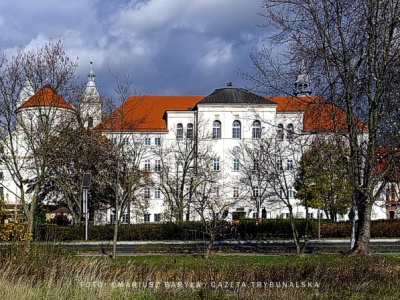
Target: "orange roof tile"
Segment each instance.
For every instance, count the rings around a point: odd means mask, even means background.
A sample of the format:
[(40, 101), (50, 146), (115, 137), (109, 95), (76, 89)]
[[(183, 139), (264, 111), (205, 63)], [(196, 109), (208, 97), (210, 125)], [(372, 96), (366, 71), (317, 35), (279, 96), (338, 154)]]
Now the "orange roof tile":
[[(132, 96), (120, 107), (95, 128), (104, 131), (167, 131), (167, 125), (164, 116), (166, 111), (185, 111), (192, 108), (206, 96)], [(272, 101), (277, 103), (277, 112), (303, 112), (303, 130), (307, 132), (332, 132), (335, 128), (340, 131), (347, 131), (346, 114), (343, 110), (329, 102), (319, 97), (300, 97), (279, 96), (275, 97), (265, 97), (266, 101)], [(358, 120), (358, 124), (363, 131), (367, 128), (365, 124)]]
[[(345, 111), (332, 103), (320, 97), (293, 97), (287, 96), (281, 97), (265, 97), (268, 99), (278, 104), (277, 111), (280, 112), (303, 112), (303, 131), (308, 132), (331, 132), (336, 131), (347, 132), (347, 115)], [(355, 120), (360, 130), (365, 132), (367, 130), (367, 126), (363, 122)]]
[(115, 111), (100, 124), (95, 129), (106, 131), (167, 131), (167, 126), (166, 121), (164, 118), (165, 111), (185, 111), (194, 107), (205, 96), (132, 96), (126, 101)]
[(34, 95), (31, 97), (24, 103), (19, 107), (19, 109), (24, 108), (42, 106), (50, 106), (69, 109), (73, 110), (74, 108), (59, 95), (50, 87), (49, 86), (45, 86)]

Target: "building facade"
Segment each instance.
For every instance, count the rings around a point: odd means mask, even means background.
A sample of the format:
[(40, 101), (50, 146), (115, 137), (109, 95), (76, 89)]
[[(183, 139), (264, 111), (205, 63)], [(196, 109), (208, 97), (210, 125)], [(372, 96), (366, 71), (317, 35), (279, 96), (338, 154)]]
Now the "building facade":
[[(345, 113), (330, 103), (311, 94), (309, 77), (303, 68), (294, 84), (294, 96), (265, 97), (231, 85), (218, 89), (206, 96), (132, 96), (109, 116), (102, 120), (102, 105), (95, 83), (95, 75), (91, 67), (86, 88), (80, 107), (80, 116), (86, 127), (99, 131), (115, 144), (121, 144), (139, 157), (138, 167), (150, 173), (152, 183), (137, 190), (134, 196), (136, 203), (121, 212), (123, 222), (152, 222), (180, 220), (197, 220), (206, 216), (232, 220), (240, 217), (253, 218), (288, 218), (290, 206), (295, 217), (326, 218), (320, 209), (306, 209), (295, 196), (294, 183), (300, 157), (316, 137), (329, 136), (340, 126), (345, 126)], [(74, 108), (47, 87), (35, 93), (27, 86), (22, 90), (18, 111), (20, 117), (34, 124), (45, 123), (47, 118), (72, 114)], [(18, 204), (18, 193), (9, 170), (3, 167), (3, 180), (2, 185), (4, 197), (8, 203)], [(95, 223), (100, 224), (112, 223), (116, 216), (111, 208), (96, 216)], [(374, 219), (387, 218), (385, 199), (377, 202), (373, 214)], [(48, 101), (43, 102), (41, 93), (48, 94)], [(332, 117), (333, 112), (336, 116), (339, 124), (333, 124)], [(348, 215), (340, 215), (339, 220), (346, 220)], [(16, 135), (24, 135), (17, 127)], [(20, 153), (20, 157), (27, 157), (26, 153)]]

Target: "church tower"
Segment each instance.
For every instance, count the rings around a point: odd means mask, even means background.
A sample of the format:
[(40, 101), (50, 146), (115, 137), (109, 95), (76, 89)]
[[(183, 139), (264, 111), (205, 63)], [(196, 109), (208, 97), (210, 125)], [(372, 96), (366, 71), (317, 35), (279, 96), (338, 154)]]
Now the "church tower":
[(301, 66), (300, 73), (297, 77), (297, 79), (295, 82), (294, 95), (298, 97), (306, 96), (310, 96), (311, 94), (311, 88), (310, 86), (311, 84), (309, 76), (307, 73), (305, 66), (304, 59)]
[(102, 119), (102, 104), (99, 93), (96, 88), (95, 83), (95, 74), (92, 67), (93, 63), (90, 61), (90, 70), (88, 74), (88, 80), (85, 92), (83, 94), (82, 102), (80, 108), (81, 117), (86, 128), (92, 128), (96, 126), (101, 123)]

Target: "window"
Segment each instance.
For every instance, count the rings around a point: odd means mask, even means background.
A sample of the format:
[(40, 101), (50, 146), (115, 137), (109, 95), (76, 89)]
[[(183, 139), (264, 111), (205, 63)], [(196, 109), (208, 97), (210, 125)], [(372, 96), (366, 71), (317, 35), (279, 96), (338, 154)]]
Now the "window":
[(145, 169), (144, 167), (145, 171), (150, 171), (151, 170), (151, 166), (150, 161), (148, 158), (146, 161), (145, 159)]
[(259, 168), (259, 159), (254, 159), (253, 162), (253, 171), (257, 171)]
[(221, 139), (221, 123), (218, 121), (214, 121), (213, 124), (213, 139)]
[(287, 129), (287, 139), (289, 140), (293, 140), (294, 134), (294, 129), (293, 124), (288, 124)]
[(238, 158), (235, 158), (233, 162), (233, 170), (235, 171), (239, 171), (240, 167), (240, 163)]
[(159, 160), (155, 160), (154, 169), (155, 172), (160, 172), (161, 170), (161, 161)]
[(276, 162), (276, 167), (277, 171), (283, 171), (283, 166), (281, 158), (280, 160), (279, 158)]
[(293, 160), (287, 160), (286, 170), (291, 171), (293, 170)]
[(111, 140), (114, 146), (115, 145), (117, 144), (117, 138), (115, 137), (114, 136)]
[(183, 139), (183, 125), (180, 123), (178, 124), (177, 125), (176, 138), (179, 140)]
[(283, 126), (282, 124), (278, 124), (277, 135), (277, 139), (279, 140), (283, 140), (284, 135), (283, 132)]
[(176, 169), (178, 173), (183, 172), (183, 166), (182, 162), (179, 162), (179, 160), (176, 164), (176, 168), (178, 169)]
[(215, 197), (219, 197), (220, 193), (219, 195), (219, 187), (213, 187), (212, 190), (212, 192)]
[(156, 146), (160, 146), (161, 144), (161, 138), (160, 137), (156, 137), (154, 141), (154, 142)]
[(234, 187), (233, 190), (233, 198), (239, 198), (239, 187)]
[(158, 214), (154, 214), (154, 222), (160, 222), (161, 220), (161, 216), (162, 216), (159, 212)]
[(144, 214), (144, 222), (150, 222), (150, 214)]
[(2, 186), (0, 186), (0, 199), (4, 199), (4, 187)]
[(156, 199), (160, 199), (161, 197), (161, 189), (158, 187), (156, 187), (154, 193), (154, 198)]
[(219, 158), (214, 158), (213, 161), (213, 170), (215, 171), (219, 171), (220, 169), (220, 162)]
[(253, 212), (252, 215), (253, 220), (254, 219), (258, 219), (258, 215), (257, 212)]
[(241, 123), (237, 120), (233, 122), (232, 129), (232, 138), (236, 139), (240, 139), (241, 137)]
[(144, 140), (144, 144), (147, 146), (150, 146), (151, 144), (151, 138), (150, 137), (146, 137)]
[(185, 192), (184, 198), (186, 199), (190, 199), (191, 197), (191, 191), (189, 187), (186, 187)]
[(307, 218), (312, 219), (313, 219), (314, 215), (313, 217), (313, 213), (308, 213), (307, 216)]
[(256, 187), (252, 187), (253, 197), (259, 197), (260, 195), (260, 190), (258, 186), (254, 186)]
[(193, 139), (193, 125), (194, 124), (191, 123), (187, 124), (187, 133), (186, 135), (187, 139)]
[(88, 128), (92, 128), (93, 126), (93, 118), (94, 117), (90, 116), (88, 118)]
[(122, 220), (120, 221), (124, 224), (127, 224), (128, 222), (128, 214), (126, 213), (125, 212), (122, 216)]
[(47, 122), (48, 124), (48, 119), (47, 115), (40, 115), (39, 118), (39, 124), (38, 128), (41, 129), (42, 129), (46, 128)]
[(252, 127), (252, 138), (255, 139), (260, 139), (261, 137), (261, 123), (258, 121), (254, 121)]
[(129, 138), (128, 137), (124, 137), (122, 140), (122, 144), (124, 145), (128, 145), (129, 143)]
[(288, 186), (288, 196), (289, 198), (293, 198), (293, 189), (291, 185), (289, 188)]
[(115, 224), (116, 216), (113, 212), (110, 216), (110, 222), (111, 224)]
[(144, 198), (150, 198), (150, 187), (145, 187), (144, 190)]

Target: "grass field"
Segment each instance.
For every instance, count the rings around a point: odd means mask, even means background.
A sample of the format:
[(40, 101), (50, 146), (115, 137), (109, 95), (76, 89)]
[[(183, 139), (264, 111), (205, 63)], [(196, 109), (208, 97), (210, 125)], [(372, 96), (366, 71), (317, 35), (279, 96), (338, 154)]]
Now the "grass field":
[(113, 260), (108, 257), (76, 257), (63, 249), (53, 246), (31, 246), (30, 250), (22, 247), (1, 248), (0, 299), (191, 299), (315, 299), (397, 299), (400, 295), (400, 255), (377, 256), (358, 258), (334, 254), (318, 255), (308, 255), (303, 257), (289, 256), (252, 256), (218, 255), (206, 260), (200, 256), (158, 255), (123, 257)]

